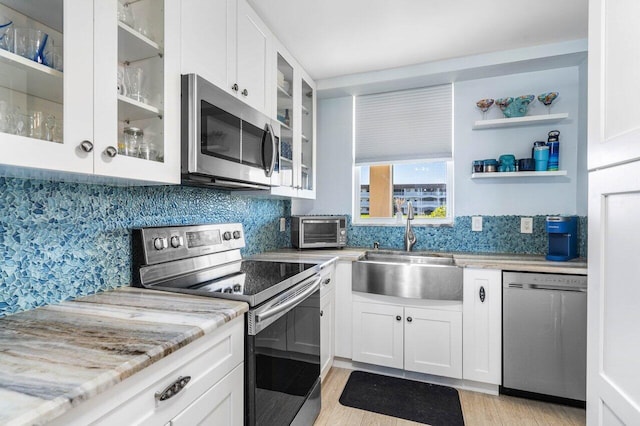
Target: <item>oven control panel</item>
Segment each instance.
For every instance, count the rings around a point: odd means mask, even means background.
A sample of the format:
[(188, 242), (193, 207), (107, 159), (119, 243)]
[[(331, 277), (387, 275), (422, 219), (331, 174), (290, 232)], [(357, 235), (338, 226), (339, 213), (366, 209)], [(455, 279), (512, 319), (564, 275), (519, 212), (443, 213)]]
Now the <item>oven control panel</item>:
[(152, 264), (225, 251), (243, 248), (245, 244), (243, 228), (241, 223), (230, 223), (226, 224), (195, 225), (133, 229), (133, 238), (134, 250), (140, 250), (144, 258), (144, 264)]

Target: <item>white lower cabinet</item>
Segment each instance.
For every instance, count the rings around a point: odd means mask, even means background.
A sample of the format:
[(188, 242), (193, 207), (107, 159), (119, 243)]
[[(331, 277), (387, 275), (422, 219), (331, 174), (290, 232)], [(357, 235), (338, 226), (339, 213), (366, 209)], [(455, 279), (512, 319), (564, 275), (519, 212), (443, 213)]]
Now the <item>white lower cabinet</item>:
[(323, 380), (331, 367), (334, 355), (333, 334), (334, 303), (333, 299), (334, 295), (333, 291), (321, 297), (321, 304), (320, 308), (321, 322), (320, 359), (321, 365), (321, 377)]
[(501, 315), (502, 307), (502, 270), (464, 268), (463, 299), (463, 322), (464, 350), (463, 363), (464, 379), (499, 385), (501, 381), (502, 323)]
[(244, 396), (243, 392), (244, 364), (241, 364), (219, 382), (207, 391), (193, 403), (168, 423), (169, 425), (174, 426), (211, 425), (242, 425), (244, 421), (243, 400)]
[[(110, 425), (119, 424), (156, 425), (209, 424), (242, 425), (244, 416), (243, 404), (244, 396), (244, 317), (238, 317), (212, 333), (202, 337), (131, 376), (104, 392), (82, 403), (48, 424), (55, 425)], [(156, 397), (174, 383), (187, 376), (191, 378), (180, 392), (163, 401)]]
[(446, 302), (441, 310), (437, 301), (423, 301), (429, 307), (409, 306), (392, 303), (376, 303), (356, 299), (353, 303), (353, 343), (352, 360), (362, 362), (423, 373), (462, 379), (462, 313), (457, 305)]
[(352, 261), (339, 261), (336, 266), (335, 299), (334, 354), (336, 357), (340, 357), (348, 359), (352, 358)]
[(324, 270), (322, 280), (320, 294), (320, 354), (321, 376), (322, 380), (326, 375), (332, 366), (334, 355), (334, 306), (336, 274), (335, 262)]
[(458, 311), (449, 311), (406, 307), (405, 312), (405, 324), (404, 369), (407, 370), (455, 378), (462, 378), (462, 352), (463, 348), (462, 313)]
[(404, 325), (403, 321), (404, 313), (404, 308), (399, 306), (359, 302), (353, 302), (353, 343), (352, 360), (361, 362), (402, 369), (404, 365), (404, 342), (403, 333)]

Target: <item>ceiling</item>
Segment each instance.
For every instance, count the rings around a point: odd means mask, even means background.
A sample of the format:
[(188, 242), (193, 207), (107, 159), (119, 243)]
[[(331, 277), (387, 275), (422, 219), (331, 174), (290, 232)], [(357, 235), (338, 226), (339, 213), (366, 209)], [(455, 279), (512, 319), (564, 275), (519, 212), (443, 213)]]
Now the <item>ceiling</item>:
[(319, 80), (339, 76), (498, 51), (586, 38), (587, 32), (588, 0), (335, 0), (249, 0), (256, 11), (312, 78)]

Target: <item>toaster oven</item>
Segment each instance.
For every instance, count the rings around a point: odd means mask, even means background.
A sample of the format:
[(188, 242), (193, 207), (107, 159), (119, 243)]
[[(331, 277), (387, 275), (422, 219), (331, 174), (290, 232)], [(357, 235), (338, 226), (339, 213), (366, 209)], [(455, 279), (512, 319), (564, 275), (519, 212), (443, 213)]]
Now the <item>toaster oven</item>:
[(292, 216), (291, 229), (292, 246), (299, 249), (320, 248), (341, 248), (346, 246), (346, 216)]

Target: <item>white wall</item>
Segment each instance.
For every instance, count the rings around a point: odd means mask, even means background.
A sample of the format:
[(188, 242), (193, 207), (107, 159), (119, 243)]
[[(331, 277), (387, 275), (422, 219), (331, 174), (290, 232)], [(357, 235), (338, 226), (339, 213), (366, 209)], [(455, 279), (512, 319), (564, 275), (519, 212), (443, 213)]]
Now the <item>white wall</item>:
[[(455, 84), (454, 107), (455, 216), (488, 215), (576, 214), (583, 210), (578, 208), (578, 146), (580, 115), (580, 84), (579, 66), (460, 82)], [(493, 129), (472, 130), (473, 122), (482, 118), (482, 114), (475, 104), (478, 99), (535, 94), (557, 90), (560, 94), (552, 106), (552, 113), (567, 112), (570, 118), (557, 123)], [(546, 141), (548, 132), (555, 129), (560, 131), (560, 169), (568, 172), (566, 177), (471, 179), (471, 165), (474, 160), (497, 158), (503, 154), (512, 154), (519, 158), (531, 157), (531, 148), (534, 141)], [(528, 115), (547, 114), (547, 108), (537, 100), (530, 105)], [(488, 112), (486, 119), (505, 118), (499, 108), (494, 105)], [(586, 152), (584, 143), (580, 148)], [(582, 126), (587, 123), (583, 117)]]
[[(454, 189), (454, 216), (490, 215), (586, 214), (586, 141), (585, 137), (586, 119), (586, 92), (584, 86), (586, 66), (574, 66), (565, 68), (465, 81), (455, 83), (454, 114), (454, 160), (455, 166)], [(353, 181), (352, 170), (352, 97), (318, 100), (318, 166), (317, 197), (315, 201), (292, 201), (292, 214), (351, 214)], [(568, 112), (570, 118), (555, 124), (513, 128), (472, 130), (473, 121), (483, 118), (475, 103), (479, 99), (542, 93), (556, 90), (561, 94), (553, 104), (552, 112)], [(474, 159), (498, 158), (502, 154), (514, 154), (517, 158), (530, 157), (532, 143), (537, 140), (546, 141), (548, 130), (560, 129), (560, 168), (568, 171), (567, 177), (496, 179), (471, 179), (471, 164)], [(547, 114), (546, 107), (537, 101), (531, 107), (530, 114)], [(503, 114), (495, 105), (486, 118), (500, 118)]]

